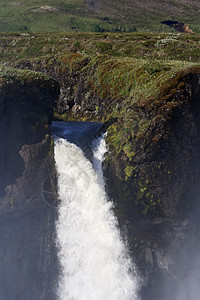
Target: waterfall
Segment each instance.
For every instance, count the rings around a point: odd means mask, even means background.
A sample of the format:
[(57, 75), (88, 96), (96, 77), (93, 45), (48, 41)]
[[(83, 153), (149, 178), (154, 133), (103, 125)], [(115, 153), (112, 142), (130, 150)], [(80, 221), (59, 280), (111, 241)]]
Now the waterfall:
[(138, 281), (134, 264), (131, 259), (124, 243), (120, 235), (116, 219), (112, 210), (112, 203), (108, 199), (104, 189), (103, 175), (101, 164), (105, 150), (105, 140), (98, 140), (93, 144), (94, 150), (94, 168), (90, 161), (85, 158), (81, 149), (64, 139), (60, 138), (55, 141), (55, 157), (58, 176), (58, 185), (60, 201), (59, 211), (59, 215), (57, 223), (57, 239), (59, 251), (59, 258), (62, 270), (60, 275), (57, 295), (59, 300), (134, 300), (138, 299), (137, 293), (138, 287)]

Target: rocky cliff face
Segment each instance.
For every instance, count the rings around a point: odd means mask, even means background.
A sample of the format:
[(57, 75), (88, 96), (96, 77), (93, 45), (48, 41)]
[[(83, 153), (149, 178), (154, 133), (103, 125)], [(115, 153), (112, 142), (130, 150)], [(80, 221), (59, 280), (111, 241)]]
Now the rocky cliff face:
[(55, 222), (57, 214), (55, 209), (47, 205), (42, 194), (43, 187), (49, 177), (54, 181), (55, 175), (52, 138), (49, 127), (52, 117), (53, 106), (59, 94), (59, 86), (57, 82), (41, 74), (28, 71), (21, 71), (9, 68), (0, 67), (0, 136), (1, 140), (0, 155), (0, 236), (1, 240), (0, 247), (0, 275), (1, 279), (0, 298), (8, 300), (35, 299), (44, 300), (48, 299), (52, 300), (56, 299), (56, 279), (58, 275), (57, 253), (55, 243)]
[[(172, 81), (165, 86), (157, 99), (131, 107), (136, 111), (140, 121), (143, 120), (143, 130), (137, 127), (139, 134), (134, 136), (129, 140), (132, 146), (132, 152), (127, 148), (128, 158), (122, 152), (117, 155), (108, 154), (106, 174), (110, 197), (117, 201), (116, 209), (121, 225), (126, 224), (125, 234), (127, 234), (131, 248), (143, 277), (147, 279), (147, 283), (141, 291), (142, 299), (183, 299), (188, 292), (188, 298), (195, 300), (199, 292), (197, 285), (197, 280), (194, 274), (199, 274), (199, 262), (198, 253), (200, 246), (198, 239), (200, 224), (198, 216), (200, 207), (199, 203), (200, 181), (200, 121), (199, 117), (200, 105), (200, 79), (199, 68), (181, 71)], [(129, 173), (123, 173), (125, 164), (130, 166)], [(121, 129), (116, 122), (116, 131)], [(183, 277), (187, 273), (188, 278)], [(133, 158), (130, 154), (134, 153)]]
[(54, 171), (53, 146), (49, 127), (52, 117), (54, 104), (59, 94), (59, 87), (57, 82), (42, 75), (37, 73), (12, 69), (1, 68), (0, 105), (1, 122), (0, 127), (1, 146), (0, 153), (0, 183), (1, 181), (0, 192), (1, 200), (0, 202), (1, 212), (19, 209), (41, 198), (42, 185), (48, 176), (53, 176)]
[[(199, 68), (195, 69), (189, 69), (179, 73), (171, 82), (164, 86), (158, 98), (145, 103), (137, 104), (133, 107), (142, 126), (136, 128), (136, 134), (129, 140), (132, 150), (127, 149), (127, 156), (122, 151), (116, 156), (109, 156), (107, 172), (111, 172), (114, 176), (108, 174), (113, 180), (111, 187), (112, 191), (122, 199), (126, 198), (126, 203), (132, 205), (132, 213), (137, 210), (133, 203), (139, 207), (143, 215), (149, 215), (171, 217), (177, 216), (179, 212), (183, 213), (188, 205), (191, 206), (200, 181), (199, 148), (200, 150), (200, 130), (198, 113), (200, 109), (200, 81)], [(125, 166), (130, 166), (127, 173)], [(121, 191), (122, 183), (124, 181), (124, 187)], [(123, 189), (127, 191), (125, 197)], [(131, 214), (130, 206), (128, 210)]]

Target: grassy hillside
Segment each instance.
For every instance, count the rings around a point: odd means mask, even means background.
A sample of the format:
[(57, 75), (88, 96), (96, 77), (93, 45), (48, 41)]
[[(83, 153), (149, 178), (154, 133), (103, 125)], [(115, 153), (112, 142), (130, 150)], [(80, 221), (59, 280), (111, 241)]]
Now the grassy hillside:
[(28, 31), (37, 32), (65, 32), (69, 31), (88, 32), (103, 32), (107, 31), (118, 32), (150, 31), (165, 32), (172, 32), (175, 30), (159, 22), (170, 19), (184, 22), (190, 26), (196, 32), (200, 32), (200, 3), (196, 0), (181, 0), (175, 1), (167, 0), (163, 1), (157, 0), (141, 0), (124, 0), (123, 2), (118, 0), (111, 0), (107, 1), (103, 0), (94, 1), (86, 0), (59, 0), (55, 1), (49, 0), (25, 0), (27, 1), (0, 0), (0, 31), (19, 31), (24, 32)]
[(89, 56), (107, 55), (107, 60), (110, 57), (124, 57), (134, 59), (145, 59), (146, 63), (155, 59), (160, 61), (178, 60), (176, 61), (200, 62), (200, 34), (190, 34), (192, 35), (178, 33), (168, 34), (138, 33), (121, 34), (119, 33), (42, 33), (27, 34), (21, 33), (16, 34), (10, 33), (0, 33), (0, 45), (1, 49), (0, 56), (0, 62), (8, 61), (11, 63), (23, 59), (37, 59), (37, 60), (49, 57), (56, 59), (63, 56), (75, 53), (84, 56), (84, 57)]

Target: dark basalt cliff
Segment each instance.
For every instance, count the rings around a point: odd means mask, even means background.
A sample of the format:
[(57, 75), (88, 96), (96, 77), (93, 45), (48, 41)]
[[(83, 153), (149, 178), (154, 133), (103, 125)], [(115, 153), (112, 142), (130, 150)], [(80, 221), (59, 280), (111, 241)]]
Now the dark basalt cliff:
[(59, 94), (59, 86), (57, 82), (43, 75), (29, 71), (22, 71), (2, 67), (0, 75), (0, 113), (1, 117), (0, 124), (0, 136), (1, 140), (0, 157), (0, 212), (15, 210), (31, 204), (33, 202), (41, 199), (42, 186), (48, 176), (54, 176), (54, 166), (53, 149), (49, 126), (52, 118), (54, 106)]
[[(138, 120), (135, 126), (135, 131), (129, 139), (129, 148), (131, 145), (131, 150), (128, 148), (114, 156), (110, 155), (107, 160), (108, 165), (107, 172), (107, 176), (112, 178), (111, 194), (117, 193), (120, 203), (125, 196), (128, 208), (128, 213), (134, 215), (134, 211), (138, 211), (134, 205), (138, 206), (143, 215), (152, 216), (177, 217), (184, 214), (194, 204), (200, 180), (200, 121), (199, 115), (200, 107), (200, 68), (190, 68), (183, 71), (178, 72), (174, 78), (163, 86), (161, 91), (156, 99), (151, 99), (145, 102), (133, 105), (132, 109), (135, 110), (135, 116)], [(119, 131), (120, 126), (115, 125)], [(126, 172), (126, 166), (128, 166), (128, 172)]]
[(30, 299), (55, 300), (55, 286), (58, 273), (57, 253), (55, 243), (55, 221), (57, 217), (56, 210), (45, 203), (42, 193), (43, 185), (48, 177), (55, 181), (55, 171), (52, 140), (49, 127), (52, 117), (53, 107), (59, 95), (59, 86), (56, 81), (36, 72), (22, 71), (16, 69), (0, 67), (0, 136), (1, 140), (0, 155), (0, 236), (1, 240), (0, 255), (0, 274), (1, 280), (0, 299), (13, 300)]
[[(111, 152), (107, 155), (105, 172), (110, 195), (116, 202), (116, 212), (122, 225), (126, 224), (125, 232), (127, 235), (138, 266), (142, 269), (143, 279), (146, 275), (148, 284), (142, 290), (142, 299), (182, 299), (184, 293), (187, 294), (186, 298), (195, 300), (199, 291), (197, 286), (200, 262), (198, 256), (200, 245), (198, 237), (200, 225), (199, 217), (200, 209), (200, 120), (199, 114), (200, 110), (200, 68), (192, 68), (180, 72), (169, 82), (163, 86), (158, 98), (132, 106), (135, 111), (135, 119), (138, 118), (138, 123), (142, 121), (144, 126), (141, 130), (136, 125), (136, 132), (129, 140), (132, 149), (126, 148), (128, 156), (123, 152), (116, 153), (115, 147), (110, 147)], [(117, 123), (112, 125), (119, 131), (123, 124)], [(108, 142), (112, 141), (112, 129), (108, 135)], [(123, 172), (128, 164), (130, 173)], [(197, 273), (197, 278), (192, 274)]]

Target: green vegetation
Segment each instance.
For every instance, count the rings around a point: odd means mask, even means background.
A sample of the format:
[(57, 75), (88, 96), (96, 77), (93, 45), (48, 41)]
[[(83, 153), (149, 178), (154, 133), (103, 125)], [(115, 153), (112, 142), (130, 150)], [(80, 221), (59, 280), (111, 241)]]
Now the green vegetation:
[(108, 21), (102, 14), (98, 15), (89, 8), (87, 4), (80, 0), (72, 0), (64, 1), (60, 0), (56, 1), (38, 1), (26, 0), (25, 2), (17, 1), (6, 1), (0, 0), (0, 31), (35, 32), (59, 32), (78, 31), (93, 32), (116, 31), (135, 31), (134, 26), (121, 26), (119, 20)]
[(186, 0), (184, 4), (180, 1), (171, 1), (167, 0), (163, 1), (156, 0), (142, 1), (137, 0), (133, 3), (127, 0), (123, 0), (123, 4), (120, 0), (105, 1), (105, 0), (94, 1), (72, 0), (57, 0), (56, 2), (51, 0), (33, 0), (19, 1), (7, 0), (9, 1), (0, 0), (0, 31), (21, 32), (66, 32), (70, 31), (79, 32), (133, 32), (137, 31), (156, 32), (173, 32), (175, 30), (159, 22), (170, 19), (184, 22), (192, 28), (196, 32), (200, 32), (200, 26), (199, 15), (200, 5), (194, 0)]
[(12, 86), (12, 89), (20, 89), (21, 86), (26, 85), (32, 84), (38, 85), (42, 88), (48, 85), (50, 88), (50, 86), (54, 87), (55, 85), (55, 81), (48, 77), (47, 75), (40, 73), (28, 70), (19, 70), (11, 67), (7, 67), (2, 65), (0, 65), (0, 91), (2, 88), (6, 89), (6, 93), (7, 97), (9, 94), (9, 90), (8, 86)]
[(0, 77), (4, 79), (6, 82), (7, 83), (14, 83), (16, 80), (23, 84), (24, 81), (27, 81), (38, 80), (38, 82), (40, 82), (44, 80), (49, 80), (49, 77), (44, 74), (28, 70), (20, 70), (15, 68), (9, 67), (3, 66), (5, 65), (0, 65)]
[[(143, 59), (148, 62), (156, 59), (160, 62), (163, 61), (176, 61), (199, 62), (200, 58), (199, 44), (200, 36), (196, 34), (160, 34), (131, 33), (127, 34), (111, 33), (58, 33), (60, 34), (53, 33), (41, 34), (37, 33), (24, 35), (24, 34), (1, 33), (0, 48), (1, 46), (0, 60), (5, 62), (6, 60), (12, 63), (20, 59), (40, 59), (47, 58), (56, 59), (75, 53), (86, 56), (92, 56), (99, 60), (98, 55), (109, 55), (110, 57), (125, 58), (134, 58)], [(103, 57), (101, 61), (106, 61)]]

